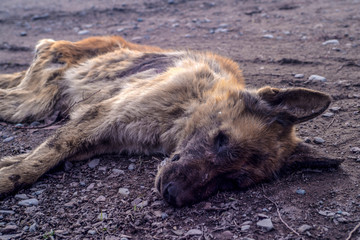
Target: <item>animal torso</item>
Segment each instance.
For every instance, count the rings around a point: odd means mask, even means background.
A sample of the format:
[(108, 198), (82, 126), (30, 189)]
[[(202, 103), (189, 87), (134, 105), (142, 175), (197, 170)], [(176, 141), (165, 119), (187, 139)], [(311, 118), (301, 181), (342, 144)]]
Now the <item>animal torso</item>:
[[(119, 49), (86, 61), (66, 70), (64, 77), (59, 83), (62, 95), (60, 98), (63, 104), (62, 109), (73, 107), (71, 118), (82, 120), (100, 118), (112, 127), (105, 130), (101, 133), (116, 140), (114, 151), (121, 151), (150, 154), (156, 152), (161, 152), (169, 155), (175, 148), (181, 137), (181, 131), (185, 128), (187, 117), (197, 110), (199, 102), (206, 102), (214, 98), (221, 98), (224, 93), (236, 92), (244, 87), (244, 82), (241, 76), (241, 72), (237, 65), (230, 60), (215, 55), (211, 53), (197, 53), (185, 51), (155, 53), (146, 53), (125, 49)], [(95, 112), (96, 107), (103, 108), (107, 106), (111, 106), (106, 115), (106, 120), (99, 115), (101, 110)]]

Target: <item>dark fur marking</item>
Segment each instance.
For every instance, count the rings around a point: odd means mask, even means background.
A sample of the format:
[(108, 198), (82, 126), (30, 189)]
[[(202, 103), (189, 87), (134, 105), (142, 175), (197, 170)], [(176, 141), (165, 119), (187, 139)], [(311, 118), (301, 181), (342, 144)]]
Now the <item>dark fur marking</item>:
[(100, 110), (100, 106), (95, 106), (91, 108), (85, 113), (83, 115), (80, 119), (79, 121), (80, 123), (84, 121), (89, 121), (95, 119), (99, 114)]
[(117, 73), (116, 78), (124, 78), (132, 75), (137, 73), (152, 69), (155, 69), (157, 74), (164, 72), (167, 68), (172, 63), (174, 58), (163, 54), (156, 54), (150, 53), (152, 54), (146, 54), (143, 56), (135, 60), (131, 66), (129, 68)]
[(12, 174), (14, 175), (9, 176), (9, 180), (13, 182), (14, 183), (19, 181), (21, 177), (19, 176), (21, 175)]
[(254, 166), (258, 166), (268, 159), (268, 156), (263, 154), (259, 152), (255, 152), (251, 154), (249, 158), (249, 163)]
[(59, 76), (60, 76), (60, 72), (56, 71), (52, 73), (47, 80), (49, 82), (55, 79)]

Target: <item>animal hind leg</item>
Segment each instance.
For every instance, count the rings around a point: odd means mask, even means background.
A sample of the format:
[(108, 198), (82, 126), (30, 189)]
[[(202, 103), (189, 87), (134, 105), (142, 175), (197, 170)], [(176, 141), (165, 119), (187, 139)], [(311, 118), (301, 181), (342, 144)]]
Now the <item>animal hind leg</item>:
[(71, 120), (43, 143), (31, 152), (26, 154), (12, 157), (6, 157), (0, 160), (0, 195), (10, 192), (24, 185), (28, 185), (34, 183), (37, 179), (59, 163), (66, 159), (73, 161), (86, 159), (96, 154), (100, 154), (113, 151), (111, 140), (112, 138), (108, 136), (112, 131), (110, 126), (105, 126), (102, 115), (106, 114), (104, 111), (105, 106), (99, 107), (93, 106), (88, 111), (78, 117)]
[(18, 86), (24, 77), (26, 72), (27, 71), (20, 71), (22, 72), (18, 72), (10, 74), (0, 74), (0, 89), (5, 89), (12, 88)]
[(55, 41), (46, 39), (40, 41), (36, 47), (35, 55), (31, 64), (28, 70), (19, 73), (9, 74), (4, 74), (0, 75), (0, 98), (0, 120), (11, 122), (37, 121), (42, 120), (49, 116), (55, 111), (54, 107), (57, 101), (59, 87), (57, 82), (62, 76), (64, 66), (60, 65), (53, 66), (50, 59), (49, 50)]

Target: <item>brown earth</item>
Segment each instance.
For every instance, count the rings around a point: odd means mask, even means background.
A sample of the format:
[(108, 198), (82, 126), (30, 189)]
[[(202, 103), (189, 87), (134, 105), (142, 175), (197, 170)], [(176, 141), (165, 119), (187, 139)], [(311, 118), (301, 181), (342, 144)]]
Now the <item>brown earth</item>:
[[(334, 100), (327, 114), (298, 126), (298, 135), (317, 148), (324, 150), (333, 157), (341, 157), (344, 161), (340, 169), (329, 171), (315, 171), (305, 170), (289, 173), (271, 182), (262, 184), (245, 191), (220, 193), (204, 202), (176, 210), (168, 205), (156, 193), (153, 185), (157, 164), (165, 157), (159, 156), (150, 157), (109, 155), (97, 157), (102, 161), (92, 169), (88, 164), (91, 160), (73, 164), (67, 163), (47, 174), (32, 186), (0, 201), (0, 239), (220, 239), (346, 239), (360, 221), (360, 148), (360, 102), (360, 0), (331, 1), (249, 0), (210, 1), (160, 0), (109, 1), (97, 0), (82, 1), (78, 0), (0, 0), (0, 70), (2, 74), (26, 69), (32, 57), (32, 50), (35, 43), (42, 38), (76, 40), (93, 35), (122, 35), (128, 40), (140, 43), (157, 45), (166, 48), (184, 48), (211, 51), (233, 58), (243, 68), (248, 87), (258, 87), (266, 85), (281, 87), (301, 86), (324, 91), (332, 95)], [(0, 157), (30, 151), (56, 130), (52, 129), (23, 130), (14, 128), (14, 124), (0, 123)], [(271, 218), (274, 229), (268, 232), (256, 225), (263, 218)], [(35, 198), (39, 201), (37, 205), (25, 207), (18, 204), (21, 198)], [(327, 81), (308, 81), (309, 76), (314, 74), (325, 76)], [(131, 193), (124, 198), (118, 192), (119, 188), (127, 188)], [(339, 44), (322, 45), (324, 41), (338, 39)], [(350, 239), (360, 239), (360, 230), (355, 230)], [(324, 144), (314, 144), (315, 137), (323, 138)], [(310, 225), (310, 230), (298, 229), (305, 224)], [(304, 74), (304, 78), (295, 78), (294, 74)], [(296, 193), (298, 189), (305, 190), (305, 194)], [(292, 232), (284, 223), (300, 234)], [(129, 164), (135, 169), (129, 171)]]

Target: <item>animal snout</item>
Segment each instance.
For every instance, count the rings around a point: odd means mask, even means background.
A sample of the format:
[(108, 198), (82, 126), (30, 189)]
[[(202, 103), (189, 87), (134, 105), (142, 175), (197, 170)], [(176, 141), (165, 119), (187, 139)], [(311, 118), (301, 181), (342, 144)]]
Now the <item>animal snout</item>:
[(176, 206), (177, 186), (172, 182), (171, 182), (167, 184), (164, 189), (163, 194), (164, 199), (170, 204), (174, 206)]

